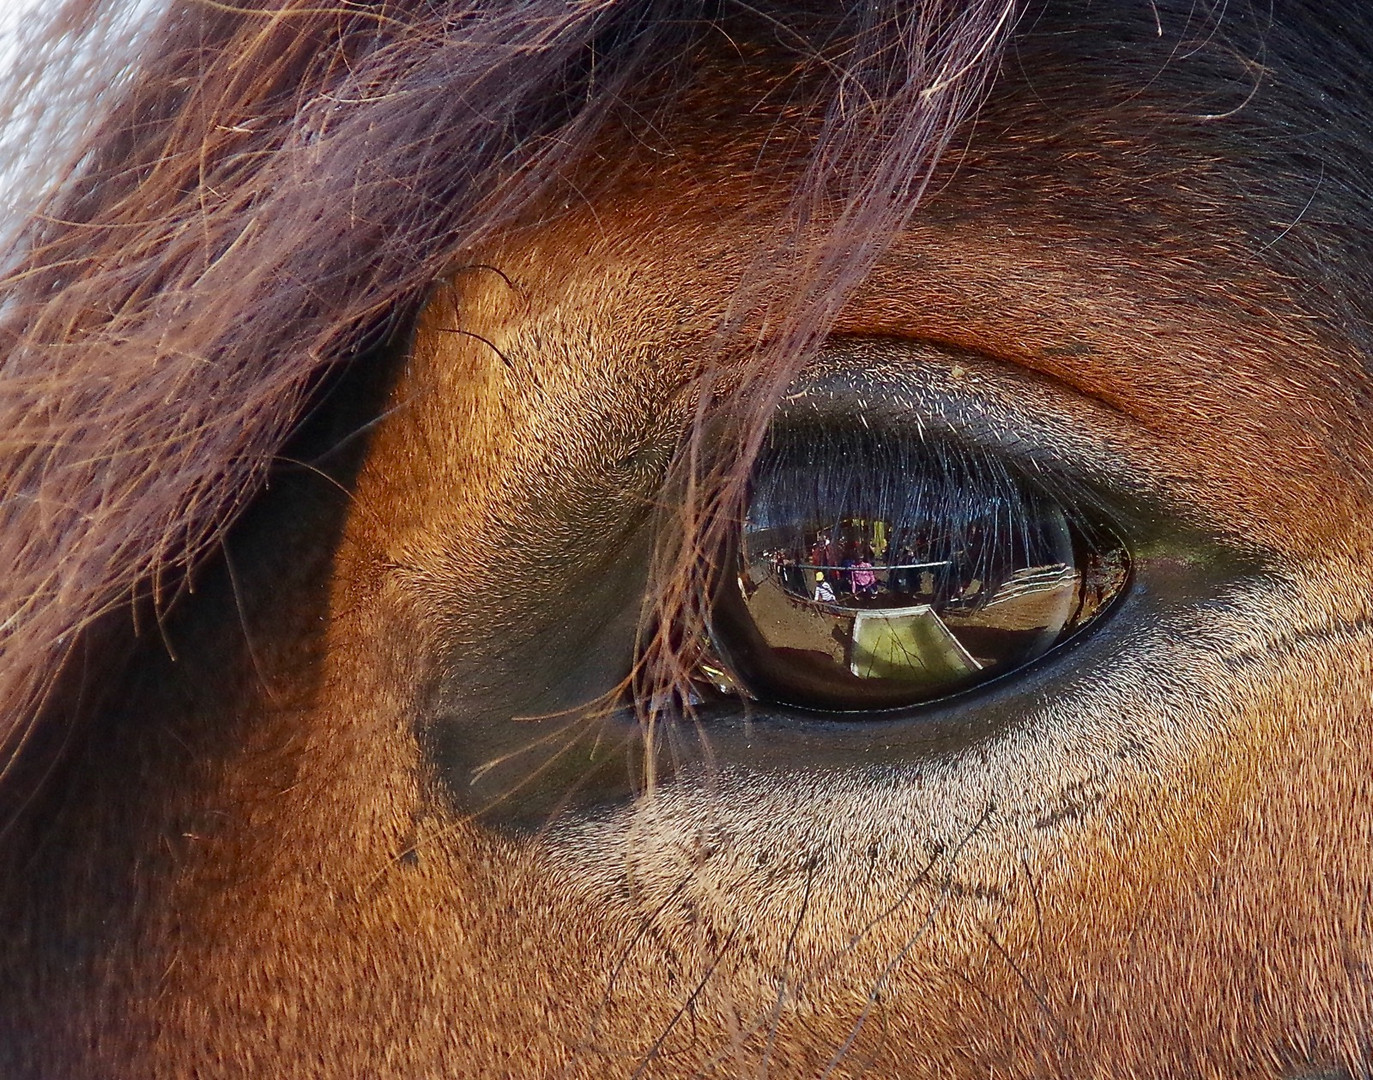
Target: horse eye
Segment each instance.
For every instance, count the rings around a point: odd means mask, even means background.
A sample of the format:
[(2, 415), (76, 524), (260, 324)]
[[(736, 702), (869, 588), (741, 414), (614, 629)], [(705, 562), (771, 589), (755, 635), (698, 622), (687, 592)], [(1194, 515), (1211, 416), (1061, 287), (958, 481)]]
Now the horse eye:
[(989, 451), (898, 434), (795, 428), (773, 431), (753, 471), (749, 504), (737, 543), (727, 557), (738, 572), (722, 574), (712, 610), (711, 637), (725, 670), (708, 669), (704, 675), (719, 688), (778, 704), (833, 711), (892, 710), (943, 697), (1022, 668), (1098, 620), (1122, 594), (1130, 577), (1130, 554), (1084, 490), (1030, 476)]

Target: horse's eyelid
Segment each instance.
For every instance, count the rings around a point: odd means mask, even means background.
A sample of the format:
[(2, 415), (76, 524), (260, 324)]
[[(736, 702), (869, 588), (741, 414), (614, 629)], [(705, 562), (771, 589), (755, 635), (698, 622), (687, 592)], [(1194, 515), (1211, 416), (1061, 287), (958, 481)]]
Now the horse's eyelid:
[(982, 454), (1052, 488), (1061, 488), (1092, 501), (1108, 514), (1140, 501), (1151, 508), (1151, 516), (1183, 509), (1171, 490), (1098, 433), (1083, 430), (1073, 417), (1059, 416), (1045, 423), (1045, 410), (981, 393), (934, 391), (931, 387), (878, 389), (838, 388), (809, 386), (788, 395), (772, 420), (777, 425), (809, 424), (887, 430), (899, 437), (916, 441), (958, 446), (972, 454)]

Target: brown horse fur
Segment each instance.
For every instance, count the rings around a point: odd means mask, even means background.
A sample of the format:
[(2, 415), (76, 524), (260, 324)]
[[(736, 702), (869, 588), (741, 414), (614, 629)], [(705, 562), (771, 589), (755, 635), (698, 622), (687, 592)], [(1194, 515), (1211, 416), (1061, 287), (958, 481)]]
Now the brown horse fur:
[[(73, 80), (104, 117), (75, 147), (11, 253), (4, 320), (3, 629), (6, 748), (0, 1076), (872, 1076), (1261, 1077), (1370, 1072), (1371, 593), (1368, 257), (1372, 20), (1352, 4), (1214, 13), (1132, 0), (1071, 10), (969, 5), (438, 4), (175, 5), (104, 99)], [(1109, 492), (1137, 558), (1133, 595), (1096, 634), (1029, 671), (902, 719), (822, 724), (753, 705), (748, 718), (689, 708), (715, 552), (737, 526), (751, 459), (780, 398), (820, 372), (866, 381), (918, 423), (967, 416)], [(85, 57), (98, 12), (73, 2), (28, 64)], [(567, 709), (615, 688), (638, 642), (633, 723)], [(624, 743), (574, 755), (586, 723)]]

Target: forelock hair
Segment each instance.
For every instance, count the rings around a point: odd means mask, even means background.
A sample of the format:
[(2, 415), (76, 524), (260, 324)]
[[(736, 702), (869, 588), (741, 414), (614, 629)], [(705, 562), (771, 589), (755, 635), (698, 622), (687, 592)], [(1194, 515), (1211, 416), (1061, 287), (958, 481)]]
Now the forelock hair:
[(92, 635), (129, 636), (127, 610), (143, 602), (163, 610), (255, 493), (323, 378), (404, 332), (432, 285), (486, 237), (531, 211), (549, 184), (574, 166), (601, 129), (647, 93), (661, 110), (715, 25), (747, 17), (813, 68), (819, 131), (757, 295), (779, 297), (732, 412), (707, 383), (694, 446), (710, 409), (734, 416), (728, 455), (682, 454), (683, 468), (702, 476), (655, 571), (654, 627), (641, 675), (659, 688), (679, 682), (691, 659), (668, 628), (699, 616), (712, 554), (742, 500), (745, 477), (773, 404), (831, 327), (840, 305), (915, 208), (937, 158), (984, 93), (1016, 14), (1014, 0), (752, 6), (702, 0), (552, 0), (346, 3), (179, 0), (147, 31), (120, 5), (71, 0), (49, 16), (0, 90), (11, 132), (51, 139), (55, 157), (13, 201), (30, 209), (11, 232), (0, 312), (0, 425), (5, 441), (0, 483), (0, 768), (6, 771), (32, 732), (70, 721), (71, 685), (121, 654)]

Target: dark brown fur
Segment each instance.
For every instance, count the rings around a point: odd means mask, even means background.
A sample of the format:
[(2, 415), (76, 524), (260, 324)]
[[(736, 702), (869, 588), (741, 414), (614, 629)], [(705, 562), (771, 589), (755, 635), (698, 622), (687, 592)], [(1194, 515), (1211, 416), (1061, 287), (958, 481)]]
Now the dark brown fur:
[[(1248, 14), (1206, 19), (1125, 4), (1086, 15), (1034, 9), (1012, 30), (997, 4), (854, 13), (513, 6), (467, 15), (418, 3), (365, 10), (178, 8), (104, 126), (18, 246), (6, 315), (5, 638), (0, 684), (11, 726), (0, 1067), (16, 1076), (1274, 1076), (1325, 1068), (1369, 1073), (1370, 565), (1364, 230), (1368, 106), (1350, 62), (1370, 28), (1298, 8), (1267, 29)], [(750, 461), (775, 403), (799, 372), (858, 361), (902, 386), (934, 375), (1054, 452), (1083, 454), (1167, 527), (1154, 588), (1163, 606), (1025, 679), (938, 709), (933, 722), (980, 733), (931, 743), (918, 725), (806, 733), (762, 713), (756, 731), (690, 726), (670, 697), (690, 663), (713, 553), (736, 519)], [(537, 666), (581, 668), (621, 609), (655, 633), (635, 688), (651, 737), (624, 729), (621, 755), (662, 769), (653, 781), (511, 827), (507, 804), (578, 789), (579, 777), (537, 775), (488, 799), (456, 762), (567, 735)], [(1166, 596), (1172, 562), (1216, 575), (1212, 592)]]

